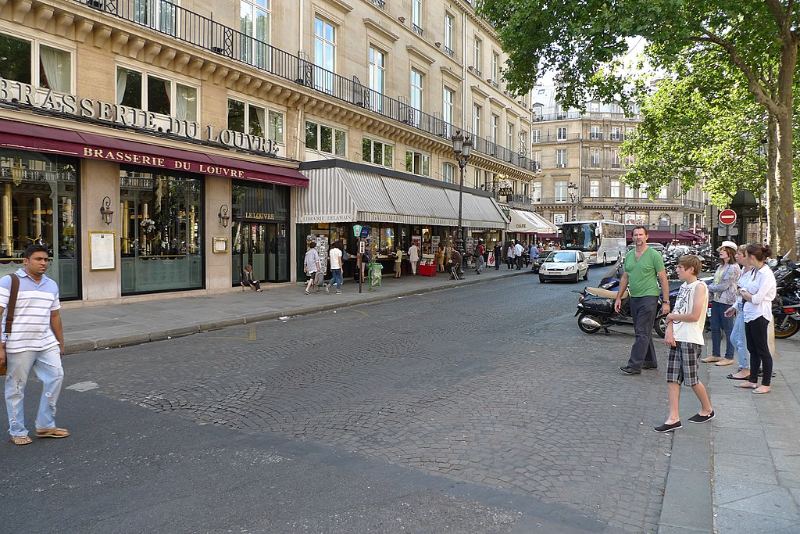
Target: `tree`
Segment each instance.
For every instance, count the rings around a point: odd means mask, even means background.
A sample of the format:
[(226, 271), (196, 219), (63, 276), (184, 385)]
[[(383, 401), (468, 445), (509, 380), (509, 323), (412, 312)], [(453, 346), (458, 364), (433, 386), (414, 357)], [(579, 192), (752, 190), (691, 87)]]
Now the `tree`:
[(556, 71), (557, 96), (563, 105), (580, 107), (589, 99), (628, 101), (633, 92), (614, 64), (627, 50), (626, 38), (643, 37), (649, 42), (646, 54), (656, 68), (674, 69), (677, 61), (688, 56), (699, 57), (707, 54), (722, 59), (723, 65), (739, 73), (751, 98), (763, 109), (774, 155), (774, 172), (768, 185), (768, 211), (777, 230), (773, 247), (781, 252), (795, 247), (792, 161), (794, 106), (797, 78), (800, 8), (794, 0), (616, 0), (483, 0), (479, 10), (495, 27), (509, 59), (505, 76), (512, 90), (524, 93), (532, 88), (539, 74), (545, 70)]

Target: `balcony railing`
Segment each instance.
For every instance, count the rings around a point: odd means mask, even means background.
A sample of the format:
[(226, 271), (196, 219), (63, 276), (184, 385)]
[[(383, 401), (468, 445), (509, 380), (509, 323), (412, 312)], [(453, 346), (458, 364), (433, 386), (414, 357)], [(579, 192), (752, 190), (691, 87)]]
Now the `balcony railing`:
[(411, 26), (413, 32), (420, 36), (423, 36), (424, 31), (422, 27), (421, 27), (416, 24), (412, 23)]
[(591, 112), (581, 113), (577, 111), (572, 111), (568, 112), (562, 112), (539, 114), (541, 113), (534, 114), (533, 121), (543, 121), (566, 120), (579, 119), (610, 120), (630, 121), (637, 120), (640, 116), (636, 113), (628, 115), (623, 113), (599, 112)]
[(385, 0), (370, 0), (372, 4), (381, 9), (385, 9)]
[[(245, 64), (264, 72), (362, 108), (389, 119), (406, 124), (424, 132), (449, 140), (456, 130), (470, 131), (444, 121), (440, 118), (413, 108), (408, 103), (387, 96), (365, 87), (356, 77), (349, 79), (318, 66), (309, 61), (165, 0), (72, 0), (75, 2), (201, 48), (225, 58)], [(472, 135), (476, 152), (494, 157), (528, 171), (536, 171), (532, 160), (513, 151)]]
[(443, 47), (444, 52), (449, 56), (452, 57), (454, 57), (454, 50), (449, 47), (445, 45)]

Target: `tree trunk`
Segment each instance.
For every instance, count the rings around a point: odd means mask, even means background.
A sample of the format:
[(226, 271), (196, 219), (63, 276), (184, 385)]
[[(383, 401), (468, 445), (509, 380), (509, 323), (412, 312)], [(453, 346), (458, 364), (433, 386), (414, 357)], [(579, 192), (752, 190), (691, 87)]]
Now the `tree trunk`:
[(777, 191), (778, 184), (778, 180), (776, 171), (777, 167), (777, 141), (778, 137), (776, 117), (769, 112), (767, 127), (767, 148), (766, 159), (767, 163), (766, 184), (767, 239), (769, 244), (776, 244), (778, 240), (777, 230), (780, 226), (776, 223), (775, 216), (780, 210), (779, 199)]
[(773, 252), (778, 255), (782, 255), (791, 250), (791, 257), (797, 257), (794, 217), (794, 209), (792, 180), (793, 174), (792, 165), (793, 161), (792, 147), (793, 137), (791, 96), (790, 95), (788, 106), (784, 107), (776, 118), (778, 123), (777, 134), (777, 156), (775, 177), (777, 198), (773, 220), (776, 226), (776, 241), (772, 244)]

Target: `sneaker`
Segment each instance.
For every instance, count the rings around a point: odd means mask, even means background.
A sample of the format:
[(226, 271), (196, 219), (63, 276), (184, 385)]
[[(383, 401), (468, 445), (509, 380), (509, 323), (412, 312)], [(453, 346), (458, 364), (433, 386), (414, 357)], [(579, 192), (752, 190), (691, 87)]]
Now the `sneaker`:
[(329, 293), (330, 291), (330, 286), (327, 284), (324, 285), (326, 293)]
[(683, 427), (681, 421), (677, 421), (676, 423), (670, 424), (665, 423), (661, 425), (653, 428), (655, 431), (661, 433), (670, 432)]
[(698, 413), (688, 419), (692, 423), (704, 423), (714, 418), (716, 413), (712, 410), (712, 412), (708, 415), (703, 416)]
[(641, 374), (641, 370), (635, 369), (628, 366), (623, 366), (619, 368), (622, 373), (628, 375), (636, 375)]
[(658, 368), (656, 364), (644, 363), (642, 367), (642, 369), (649, 370), (654, 370)]
[(338, 294), (342, 294), (342, 291), (340, 290), (338, 290), (334, 293)]

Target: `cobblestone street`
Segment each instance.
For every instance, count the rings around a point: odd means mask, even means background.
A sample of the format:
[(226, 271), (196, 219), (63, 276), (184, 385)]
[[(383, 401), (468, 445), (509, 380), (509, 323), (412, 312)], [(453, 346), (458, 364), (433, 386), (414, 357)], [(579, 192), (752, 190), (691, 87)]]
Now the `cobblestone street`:
[[(61, 423), (78, 430), (70, 445), (79, 448), (96, 428), (69, 409), (69, 398), (92, 404), (126, 401), (128, 410), (158, 424), (170, 425), (169, 411), (188, 422), (191, 435), (217, 432), (284, 438), (284, 452), (308, 445), (328, 447), (389, 469), (430, 475), (500, 494), (560, 507), (561, 513), (591, 520), (578, 529), (638, 532), (657, 530), (672, 436), (653, 433), (651, 425), (662, 419), (666, 395), (662, 369), (633, 377), (622, 376), (616, 368), (626, 361), (631, 339), (630, 332), (590, 336), (580, 333), (573, 317), (577, 284), (540, 284), (533, 276), (522, 276), (375, 304), (230, 328), (141, 346), (68, 356), (66, 385), (92, 381), (100, 387), (85, 393), (66, 390)], [(507, 499), (497, 522), (483, 525), (476, 517), (449, 524), (456, 531), (522, 531), (519, 512)], [(359, 531), (358, 523), (337, 524), (308, 524), (308, 531)], [(267, 522), (246, 525), (249, 531), (281, 531), (281, 525)], [(426, 520), (411, 531), (442, 531)], [(305, 494), (312, 505), (316, 488), (307, 487)], [(165, 432), (164, 439), (173, 444), (181, 440)], [(15, 473), (15, 483), (25, 485), (23, 473)], [(592, 269), (591, 281), (601, 277), (601, 269)], [(214, 530), (196, 524), (187, 530)], [(418, 504), (403, 512), (413, 516)]]

